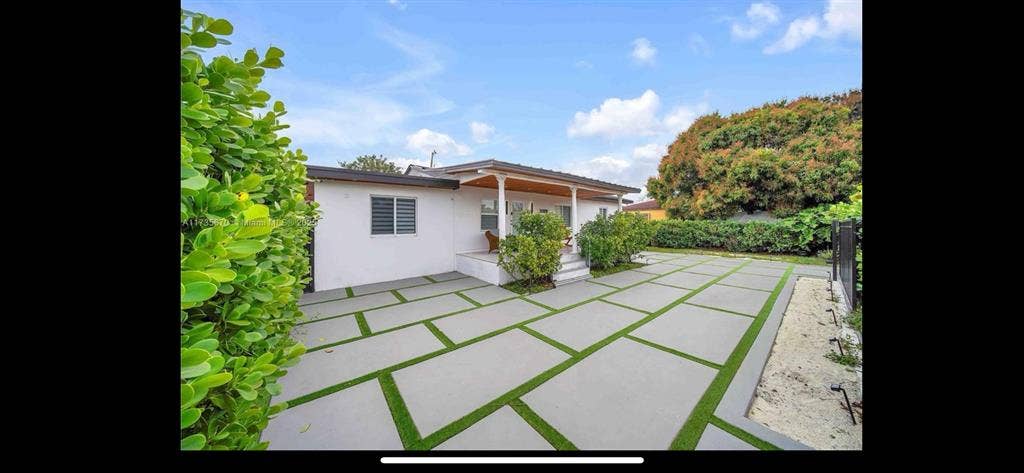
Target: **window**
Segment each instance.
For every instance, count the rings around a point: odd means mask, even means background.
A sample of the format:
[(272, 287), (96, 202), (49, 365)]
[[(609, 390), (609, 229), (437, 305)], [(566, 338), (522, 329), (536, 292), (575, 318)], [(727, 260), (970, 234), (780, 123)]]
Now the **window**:
[(498, 200), (481, 200), (481, 211), (480, 230), (493, 230), (496, 234), (498, 225)]
[(572, 221), (571, 212), (571, 206), (558, 205), (557, 207), (560, 213), (564, 223), (567, 226), (571, 226), (571, 219)]
[(642, 215), (644, 219), (649, 220), (651, 219), (651, 214), (646, 212), (639, 214)]
[(607, 208), (599, 208), (599, 214), (603, 217), (607, 217)]
[(399, 235), (416, 233), (416, 199), (410, 198), (371, 196), (371, 235)]

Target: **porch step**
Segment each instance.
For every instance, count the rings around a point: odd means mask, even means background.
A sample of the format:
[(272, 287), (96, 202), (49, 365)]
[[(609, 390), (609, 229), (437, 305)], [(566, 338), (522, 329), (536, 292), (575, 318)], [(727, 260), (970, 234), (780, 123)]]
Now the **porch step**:
[(560, 255), (560, 260), (563, 264), (574, 261), (583, 260), (585, 259), (579, 254), (577, 253), (564, 253)]
[(589, 267), (585, 266), (585, 261), (583, 267), (568, 269), (563, 269), (552, 275), (552, 280), (556, 286), (560, 285), (562, 282), (573, 279), (579, 278), (584, 276), (589, 277), (590, 274)]
[(564, 285), (589, 279), (593, 276), (588, 272), (585, 274), (569, 279), (555, 280), (553, 284), (557, 287)]
[(586, 261), (582, 259), (577, 259), (579, 260), (575, 260), (568, 262), (563, 262), (560, 271), (566, 271), (578, 269), (582, 268), (587, 267)]

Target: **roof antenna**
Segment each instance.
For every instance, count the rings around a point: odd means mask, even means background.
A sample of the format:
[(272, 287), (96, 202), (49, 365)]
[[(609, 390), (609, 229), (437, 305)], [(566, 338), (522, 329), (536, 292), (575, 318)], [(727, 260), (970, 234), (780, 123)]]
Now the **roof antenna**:
[(437, 152), (436, 150), (433, 150), (431, 154), (430, 163), (430, 168), (433, 168), (434, 166), (434, 157)]

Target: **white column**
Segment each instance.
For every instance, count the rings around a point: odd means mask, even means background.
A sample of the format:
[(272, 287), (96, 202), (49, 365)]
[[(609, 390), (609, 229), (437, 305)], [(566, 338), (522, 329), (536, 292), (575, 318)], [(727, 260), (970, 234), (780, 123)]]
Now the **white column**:
[(573, 239), (573, 246), (572, 253), (578, 253), (579, 249), (577, 236), (579, 232), (577, 210), (577, 186), (570, 186), (571, 196), (571, 224)]
[(498, 235), (500, 239), (505, 239), (507, 233), (506, 224), (506, 210), (505, 187), (505, 183), (506, 175), (495, 175), (498, 185)]
[(622, 193), (617, 195), (618, 199), (618, 211), (621, 212), (623, 208), (623, 204), (622, 201), (623, 197)]

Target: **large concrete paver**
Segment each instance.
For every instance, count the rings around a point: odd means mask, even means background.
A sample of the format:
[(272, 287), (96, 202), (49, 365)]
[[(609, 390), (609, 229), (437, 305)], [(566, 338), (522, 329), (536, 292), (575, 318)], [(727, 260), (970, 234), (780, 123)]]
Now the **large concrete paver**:
[(697, 445), (695, 450), (758, 450), (757, 448), (711, 424), (708, 424)]
[(654, 449), (663, 450), (667, 448), (716, 374), (716, 370), (628, 339), (618, 339), (521, 397), (536, 413), (581, 449)]
[(760, 266), (755, 266), (749, 265), (738, 270), (738, 273), (768, 276), (775, 276), (780, 277), (784, 274), (786, 270), (782, 268), (772, 268)]
[(694, 258), (689, 256), (667, 261), (664, 263), (676, 266), (690, 266), (702, 263), (705, 260), (702, 258)]
[(379, 309), (364, 312), (364, 316), (371, 331), (376, 332), (446, 314), (475, 307), (474, 305), (455, 294), (447, 294), (427, 299), (414, 301)]
[(751, 260), (746, 259), (742, 259), (722, 257), (709, 260), (707, 264), (729, 268), (733, 268), (742, 264)]
[(724, 364), (753, 319), (741, 316), (690, 305), (684, 303), (673, 308), (630, 333), (637, 337), (720, 365)]
[(791, 264), (783, 261), (761, 260), (753, 260), (749, 266), (758, 267), (768, 268), (785, 269)]
[(420, 285), (429, 284), (432, 282), (422, 277), (415, 277), (403, 279), (376, 283), (352, 287), (352, 290), (355, 295), (360, 295), (396, 289), (400, 289)]
[(801, 276), (822, 278), (829, 279), (831, 275), (832, 266), (806, 265), (795, 265), (792, 273)]
[(521, 299), (515, 299), (489, 306), (479, 308), (434, 321), (435, 326), (455, 343), (460, 343), (497, 330), (522, 322), (549, 312), (549, 310)]
[(568, 306), (609, 293), (615, 290), (606, 286), (594, 284), (585, 281), (563, 285), (553, 289), (535, 294), (528, 295), (527, 298), (556, 309), (561, 309)]
[(462, 294), (479, 303), (484, 305), (518, 296), (518, 294), (498, 286), (491, 285), (480, 288), (465, 291), (461, 291)]
[(309, 321), (316, 320), (328, 317), (342, 315), (362, 311), (400, 302), (397, 297), (389, 292), (378, 293), (339, 300), (307, 305), (300, 308)]
[(653, 274), (646, 273), (633, 270), (627, 270), (590, 280), (592, 281), (619, 288), (625, 287), (653, 277)]
[(664, 274), (681, 269), (677, 266), (664, 263), (657, 263), (655, 264), (650, 264), (642, 267), (636, 268), (635, 272), (636, 271), (654, 274)]
[(686, 303), (728, 310), (752, 316), (756, 316), (770, 296), (769, 292), (715, 284), (705, 289), (689, 299)]
[(311, 293), (306, 293), (301, 296), (298, 303), (299, 307), (311, 304), (328, 301), (347, 298), (347, 291), (343, 288), (337, 288), (339, 289), (334, 289), (322, 291), (318, 291)]
[(429, 277), (434, 280), (438, 282), (442, 282), (461, 278), (468, 277), (465, 274), (454, 271), (450, 272), (431, 275)]
[(648, 283), (644, 283), (605, 297), (602, 299), (649, 312), (654, 312), (685, 296), (690, 291), (686, 289), (682, 289), (661, 285)]
[(513, 330), (394, 372), (393, 377), (414, 422), (422, 436), (427, 436), (492, 401), (568, 358), (567, 354), (520, 330)]
[(359, 328), (354, 316), (345, 316), (306, 324), (296, 325), (291, 332), (291, 337), (296, 340), (304, 344), (305, 347), (310, 348), (330, 343), (357, 337), (361, 335)]
[(647, 315), (641, 312), (621, 307), (598, 300), (587, 303), (558, 314), (531, 323), (526, 326), (572, 348), (577, 351), (581, 351), (597, 342), (634, 323)]
[(288, 373), (279, 380), (283, 392), (274, 398), (273, 403), (287, 401), (379, 370), (444, 348), (443, 344), (424, 325), (415, 325), (410, 327), (379, 335), (373, 336), (329, 348), (330, 354), (325, 349), (304, 354), (298, 364), (287, 369)]
[(401, 450), (403, 446), (378, 381), (374, 379), (341, 391), (286, 410), (271, 419), (262, 433), (261, 440), (270, 442), (269, 450)]
[(403, 289), (397, 291), (406, 299), (410, 301), (424, 298), (436, 295), (454, 292), (466, 289), (479, 287), (488, 285), (487, 282), (471, 277), (465, 277), (463, 278), (427, 285)]
[(508, 405), (503, 407), (437, 446), (433, 450), (553, 450), (555, 449)]
[(756, 275), (752, 274), (734, 273), (719, 281), (720, 284), (763, 290), (768, 291), (772, 291), (781, 279), (780, 277)]
[(695, 273), (691, 273), (686, 270), (669, 274), (653, 280), (652, 282), (684, 288), (691, 289), (696, 289), (716, 278), (717, 276)]
[(689, 272), (718, 276), (722, 275), (733, 270), (734, 268), (713, 265), (706, 263), (687, 268), (686, 271)]

